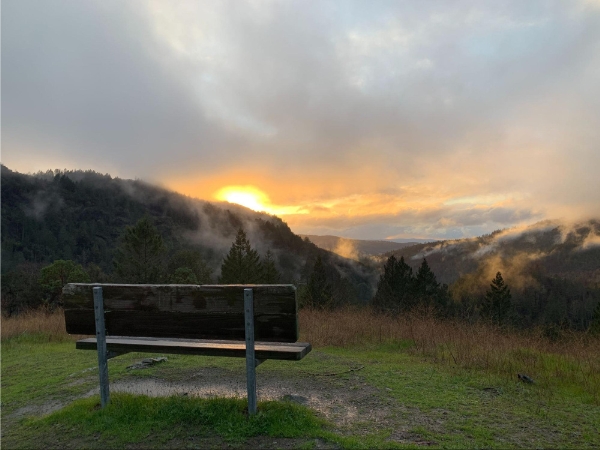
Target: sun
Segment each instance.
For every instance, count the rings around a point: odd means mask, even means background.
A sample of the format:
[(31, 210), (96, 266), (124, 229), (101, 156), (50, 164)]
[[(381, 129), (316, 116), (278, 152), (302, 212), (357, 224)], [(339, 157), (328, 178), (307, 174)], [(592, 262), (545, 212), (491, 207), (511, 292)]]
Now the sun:
[(215, 197), (219, 200), (237, 204), (244, 206), (255, 211), (259, 211), (268, 212), (270, 208), (265, 205), (270, 203), (269, 198), (264, 192), (253, 186), (228, 186), (221, 189), (216, 193)]

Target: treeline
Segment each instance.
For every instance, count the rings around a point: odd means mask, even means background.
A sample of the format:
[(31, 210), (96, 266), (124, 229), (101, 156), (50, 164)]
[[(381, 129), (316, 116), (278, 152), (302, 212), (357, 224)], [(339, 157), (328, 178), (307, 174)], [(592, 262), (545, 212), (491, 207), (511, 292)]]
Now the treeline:
[(600, 289), (587, 287), (569, 280), (544, 276), (527, 286), (512, 290), (499, 271), (487, 286), (480, 286), (480, 293), (462, 291), (460, 281), (451, 286), (439, 283), (425, 258), (415, 274), (402, 256), (399, 260), (392, 255), (387, 260), (383, 268), (372, 303), (378, 311), (388, 314), (402, 314), (416, 309), (427, 310), (442, 318), (458, 318), (471, 323), (482, 320), (497, 324), (518, 327), (544, 326), (551, 335), (557, 333), (562, 329), (590, 330), (600, 333)]
[[(402, 314), (417, 308), (429, 309), (441, 317), (458, 317), (470, 322), (485, 320), (521, 327), (540, 325), (564, 328), (587, 329), (594, 320), (600, 300), (600, 285), (589, 282), (598, 274), (598, 248), (575, 251), (599, 224), (590, 222), (558, 244), (556, 231), (500, 242), (498, 248), (509, 258), (525, 250), (535, 251), (540, 241), (549, 254), (518, 271), (502, 272), (498, 278), (480, 271), (483, 264), (468, 256), (497, 237), (493, 235), (460, 242), (456, 245), (437, 244), (441, 250), (421, 259), (418, 255), (432, 251), (426, 244), (402, 249), (412, 261), (421, 261), (419, 266), (409, 266), (403, 258), (392, 255), (382, 267), (343, 259), (294, 234), (281, 219), (231, 205), (225, 207), (195, 200), (139, 181), (122, 180), (90, 171), (49, 171), (32, 176), (15, 173), (2, 166), (2, 293), (2, 311), (10, 315), (30, 307), (60, 304), (60, 286), (75, 281), (145, 283), (291, 283), (297, 286), (300, 305), (318, 308), (334, 308), (349, 304), (372, 305), (384, 314)], [(584, 277), (583, 281), (564, 277), (569, 268)], [(549, 272), (549, 267), (562, 268), (560, 273)], [(493, 296), (494, 286), (505, 294)], [(457, 270), (464, 274), (456, 278)]]
[[(133, 226), (128, 226), (120, 238), (113, 262), (114, 271), (107, 273), (99, 266), (93, 263), (84, 266), (71, 260), (57, 260), (46, 266), (28, 262), (2, 275), (2, 309), (8, 315), (27, 309), (43, 306), (51, 308), (61, 305), (62, 288), (68, 283), (80, 282), (150, 284), (168, 283), (173, 284), (276, 284), (282, 282), (282, 276), (275, 263), (273, 253), (269, 250), (262, 256), (252, 247), (244, 229), (239, 229), (229, 251), (222, 260), (219, 276), (213, 276), (213, 272), (203, 259), (199, 251), (191, 249), (182, 249), (172, 254), (168, 253), (162, 237), (148, 217), (144, 217)], [(308, 282), (296, 281), (301, 287), (299, 295), (301, 305), (325, 308), (332, 308), (345, 303), (354, 296), (352, 284), (338, 275), (329, 273), (319, 254), (307, 276)]]

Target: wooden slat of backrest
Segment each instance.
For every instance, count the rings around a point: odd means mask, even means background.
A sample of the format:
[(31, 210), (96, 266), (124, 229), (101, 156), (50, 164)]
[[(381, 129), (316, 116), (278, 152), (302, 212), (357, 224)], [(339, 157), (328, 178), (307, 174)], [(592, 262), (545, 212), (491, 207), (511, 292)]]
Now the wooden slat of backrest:
[(107, 335), (119, 336), (177, 337), (203, 339), (244, 339), (243, 288), (252, 287), (254, 294), (255, 331), (256, 341), (296, 342), (298, 338), (298, 327), (296, 294), (294, 285), (126, 285), (104, 284), (67, 284), (63, 290), (63, 297), (67, 332), (71, 334), (95, 334), (92, 287), (100, 285), (103, 289)]

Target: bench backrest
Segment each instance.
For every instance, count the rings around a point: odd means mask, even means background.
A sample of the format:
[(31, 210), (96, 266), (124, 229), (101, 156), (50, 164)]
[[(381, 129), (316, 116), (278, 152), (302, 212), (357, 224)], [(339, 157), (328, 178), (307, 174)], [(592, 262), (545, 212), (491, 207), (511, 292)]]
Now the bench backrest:
[(72, 334), (95, 335), (93, 287), (101, 286), (103, 291), (106, 331), (107, 335), (120, 336), (238, 340), (245, 340), (243, 288), (252, 288), (254, 298), (255, 340), (260, 341), (283, 342), (296, 342), (298, 338), (298, 322), (296, 292), (294, 285), (140, 285), (118, 284), (77, 284), (66, 284), (63, 290), (63, 297), (67, 333)]

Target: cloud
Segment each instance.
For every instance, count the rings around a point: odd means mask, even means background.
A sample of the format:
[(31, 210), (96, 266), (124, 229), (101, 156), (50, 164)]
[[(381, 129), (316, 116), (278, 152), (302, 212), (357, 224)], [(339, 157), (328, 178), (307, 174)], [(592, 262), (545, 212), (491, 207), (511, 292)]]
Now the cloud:
[(420, 236), (460, 237), (545, 218), (600, 214), (600, 179), (593, 168), (600, 167), (600, 90), (596, 87), (600, 71), (600, 11), (592, 1), (573, 2), (511, 1), (482, 4), (463, 1), (410, 4), (399, 2), (263, 2), (61, 1), (6, 0), (2, 12), (3, 163), (16, 170), (31, 171), (56, 167), (92, 168), (124, 177), (147, 179), (207, 200), (224, 185), (253, 185), (265, 192), (275, 205), (304, 207), (314, 213), (284, 218), (299, 232), (381, 238), (409, 231)]

